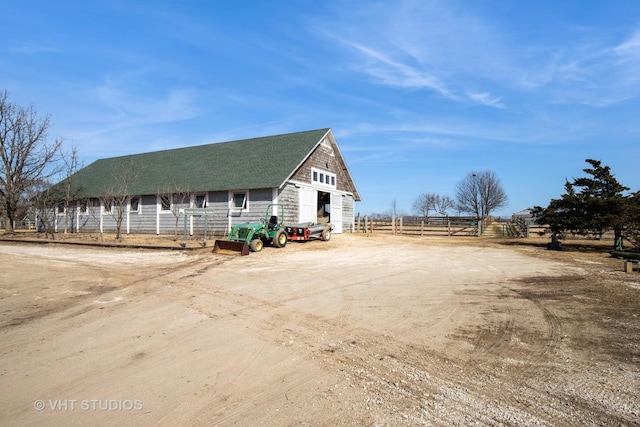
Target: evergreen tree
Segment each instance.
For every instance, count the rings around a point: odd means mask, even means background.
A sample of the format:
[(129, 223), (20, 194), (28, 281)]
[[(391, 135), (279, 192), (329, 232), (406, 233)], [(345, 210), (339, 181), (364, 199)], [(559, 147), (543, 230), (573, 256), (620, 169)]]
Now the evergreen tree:
[(590, 176), (575, 179), (571, 182), (565, 181), (565, 192), (560, 199), (552, 199), (548, 207), (544, 208), (536, 206), (533, 212), (539, 223), (548, 225), (554, 234), (562, 235), (568, 232), (585, 235), (590, 234), (602, 235), (605, 231), (614, 230), (616, 243), (634, 227), (634, 221), (632, 212), (637, 204), (634, 200), (634, 196), (626, 196), (622, 193), (630, 189), (618, 183), (608, 166), (603, 166), (599, 160), (585, 159), (592, 166), (582, 170)]

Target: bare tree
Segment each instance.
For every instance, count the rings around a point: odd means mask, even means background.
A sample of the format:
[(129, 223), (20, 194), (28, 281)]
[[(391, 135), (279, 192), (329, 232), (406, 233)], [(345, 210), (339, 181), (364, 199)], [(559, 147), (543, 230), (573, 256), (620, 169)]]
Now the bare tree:
[(121, 228), (126, 212), (127, 204), (129, 199), (128, 195), (120, 190), (119, 187), (112, 187), (103, 194), (100, 198), (103, 208), (103, 213), (113, 217), (116, 224), (116, 240), (121, 240)]
[(20, 200), (28, 186), (40, 180), (45, 181), (57, 172), (55, 169), (57, 157), (62, 142), (58, 140), (52, 143), (47, 143), (47, 134), (50, 124), (50, 116), (39, 117), (33, 107), (23, 108), (9, 101), (8, 92), (0, 92), (0, 156), (2, 163), (0, 167), (0, 198), (3, 203), (3, 212), (6, 224), (6, 233), (14, 233), (13, 225)]
[(398, 216), (398, 210), (397, 199), (394, 198), (392, 201), (391, 206), (391, 211), (393, 218), (397, 218)]
[(36, 219), (36, 225), (38, 232), (43, 231), (47, 238), (50, 234), (51, 239), (55, 239), (56, 206), (58, 206), (60, 201), (60, 193), (52, 190), (52, 186), (49, 182), (41, 180), (36, 180), (29, 185), (24, 191), (26, 203), (28, 207), (28, 211), (33, 214)]
[(447, 215), (448, 211), (456, 206), (455, 201), (449, 196), (443, 196), (437, 195), (435, 201), (434, 208), (437, 213), (441, 215)]
[(114, 218), (116, 226), (116, 239), (121, 240), (121, 227), (127, 211), (129, 202), (131, 195), (131, 188), (140, 172), (141, 166), (131, 159), (122, 161), (112, 173), (113, 185), (106, 187), (103, 195), (99, 199), (103, 206), (104, 212)]
[(403, 209), (398, 206), (397, 198), (396, 200), (395, 197), (392, 201), (391, 205), (391, 209), (381, 214), (382, 217), (387, 217), (398, 218), (403, 217), (404, 213)]
[(191, 192), (183, 188), (176, 184), (172, 185), (169, 185), (163, 188), (158, 189), (157, 194), (163, 202), (162, 203), (167, 206), (169, 211), (173, 214), (175, 220), (174, 235), (174, 240), (177, 240), (178, 232), (179, 219), (181, 215), (181, 210), (190, 206), (191, 200)]
[(413, 203), (413, 210), (420, 216), (428, 219), (431, 211), (441, 215), (446, 215), (448, 210), (454, 207), (455, 203), (451, 197), (438, 195), (433, 193), (421, 193)]
[(420, 216), (428, 219), (431, 211), (435, 211), (436, 207), (436, 201), (438, 196), (433, 193), (421, 193), (414, 202), (412, 206), (415, 213)]
[(493, 172), (488, 171), (484, 172), (471, 172), (457, 185), (456, 196), (457, 206), (460, 211), (473, 214), (478, 220), (489, 216), (491, 212), (506, 205), (508, 198), (502, 186), (498, 177)]
[(77, 191), (73, 192), (73, 180), (76, 172), (82, 168), (82, 163), (79, 161), (77, 147), (73, 146), (68, 153), (63, 153), (62, 157), (64, 164), (64, 210), (64, 233), (67, 234), (69, 226), (70, 202), (76, 199)]

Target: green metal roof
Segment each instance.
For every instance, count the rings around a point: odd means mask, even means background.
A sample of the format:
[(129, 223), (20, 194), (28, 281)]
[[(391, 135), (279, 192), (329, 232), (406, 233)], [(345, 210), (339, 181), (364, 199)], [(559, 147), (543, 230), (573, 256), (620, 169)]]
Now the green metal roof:
[(118, 176), (130, 176), (127, 185), (129, 194), (143, 195), (156, 194), (160, 191), (175, 188), (189, 192), (237, 190), (280, 187), (303, 162), (322, 139), (331, 129), (323, 129), (204, 145), (124, 156), (98, 160), (77, 172), (73, 179), (74, 193), (81, 197), (101, 197), (107, 191), (117, 186)]

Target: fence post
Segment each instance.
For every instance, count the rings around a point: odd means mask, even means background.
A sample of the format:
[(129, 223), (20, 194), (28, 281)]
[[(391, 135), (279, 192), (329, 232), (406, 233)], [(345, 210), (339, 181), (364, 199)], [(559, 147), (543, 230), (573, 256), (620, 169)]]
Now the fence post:
[(424, 235), (424, 220), (421, 221), (421, 225), (420, 236), (423, 237)]
[(368, 218), (366, 214), (364, 217), (364, 233), (368, 233)]
[(450, 237), (451, 235), (451, 227), (450, 220), (447, 216), (447, 236)]
[(396, 226), (396, 219), (395, 215), (392, 215), (392, 221), (391, 228), (392, 234), (394, 234), (395, 235), (397, 231)]
[(403, 218), (401, 215), (399, 219), (400, 234), (403, 234)]

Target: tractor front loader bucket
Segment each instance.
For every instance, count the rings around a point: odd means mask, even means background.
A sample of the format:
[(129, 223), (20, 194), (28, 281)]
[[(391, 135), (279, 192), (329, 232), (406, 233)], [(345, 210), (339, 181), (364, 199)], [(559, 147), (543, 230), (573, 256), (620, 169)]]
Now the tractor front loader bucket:
[(249, 245), (245, 242), (240, 241), (222, 240), (216, 240), (213, 249), (213, 253), (217, 253), (233, 255), (240, 255), (242, 256), (249, 255)]

